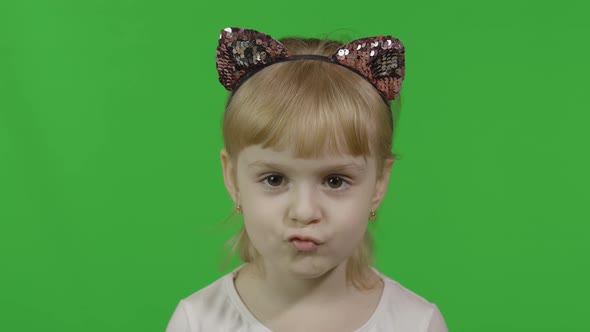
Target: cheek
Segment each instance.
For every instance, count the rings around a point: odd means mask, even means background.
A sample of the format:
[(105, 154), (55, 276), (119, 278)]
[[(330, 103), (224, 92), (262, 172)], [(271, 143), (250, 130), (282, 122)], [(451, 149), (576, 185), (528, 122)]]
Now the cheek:
[(329, 205), (330, 207), (330, 213), (335, 219), (340, 220), (347, 224), (355, 224), (362, 223), (368, 220), (369, 213), (371, 204), (370, 200), (370, 196), (367, 190), (365, 190), (344, 200), (340, 201), (336, 201)]
[(248, 219), (249, 222), (263, 223), (268, 222), (274, 218), (275, 220), (280, 216), (281, 203), (280, 201), (262, 193), (258, 190), (250, 190), (249, 192), (245, 192), (243, 200), (244, 217)]
[(368, 181), (354, 188), (351, 191), (336, 195), (326, 197), (321, 203), (326, 212), (326, 218), (330, 221), (343, 224), (353, 228), (366, 223), (368, 220), (369, 214), (371, 207), (372, 196), (374, 192), (374, 185)]
[(366, 230), (368, 222), (368, 218), (362, 212), (362, 214), (357, 211), (351, 211), (351, 213), (344, 215), (339, 216), (336, 227), (343, 238), (347, 238), (347, 240), (354, 241), (358, 239), (363, 237), (364, 231)]
[(243, 218), (245, 227), (248, 234), (254, 245), (258, 250), (263, 251), (263, 247), (274, 244), (275, 242), (279, 241), (281, 235), (280, 230), (281, 221), (280, 219), (281, 213), (279, 204), (271, 204), (270, 200), (260, 199), (260, 196), (253, 196), (244, 196), (249, 198), (244, 201), (243, 207), (244, 211)]
[(370, 207), (369, 202), (366, 202), (358, 198), (357, 200), (351, 201), (345, 204), (339, 204), (335, 209), (331, 209), (331, 215), (329, 219), (333, 224), (338, 235), (338, 241), (350, 241), (357, 242), (363, 238), (367, 227)]

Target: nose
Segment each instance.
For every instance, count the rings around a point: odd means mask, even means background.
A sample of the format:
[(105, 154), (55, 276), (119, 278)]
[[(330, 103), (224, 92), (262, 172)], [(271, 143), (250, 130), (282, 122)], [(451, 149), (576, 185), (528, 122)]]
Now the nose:
[(322, 213), (319, 202), (312, 188), (305, 188), (303, 186), (292, 191), (291, 196), (291, 200), (289, 210), (289, 219), (298, 223), (305, 224), (316, 223), (321, 219)]

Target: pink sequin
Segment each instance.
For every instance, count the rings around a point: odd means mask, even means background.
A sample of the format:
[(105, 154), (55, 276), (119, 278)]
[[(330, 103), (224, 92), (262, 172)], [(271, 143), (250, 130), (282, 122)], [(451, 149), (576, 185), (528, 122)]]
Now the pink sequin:
[[(329, 59), (363, 76), (388, 100), (394, 100), (400, 92), (405, 72), (404, 46), (400, 40), (391, 36), (375, 36), (355, 40), (339, 48)], [(270, 36), (252, 29), (232, 28), (223, 29), (220, 36), (216, 60), (220, 81), (226, 89), (233, 91), (240, 83), (259, 70), (269, 65), (286, 60), (291, 55), (285, 46)]]

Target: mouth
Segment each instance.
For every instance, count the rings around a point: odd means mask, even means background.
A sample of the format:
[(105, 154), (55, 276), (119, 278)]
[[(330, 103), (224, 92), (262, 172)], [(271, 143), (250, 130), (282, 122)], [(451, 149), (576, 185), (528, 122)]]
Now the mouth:
[(306, 236), (295, 235), (288, 237), (288, 240), (296, 250), (305, 252), (310, 251), (317, 249), (317, 247), (321, 245), (322, 243), (321, 241), (315, 238)]

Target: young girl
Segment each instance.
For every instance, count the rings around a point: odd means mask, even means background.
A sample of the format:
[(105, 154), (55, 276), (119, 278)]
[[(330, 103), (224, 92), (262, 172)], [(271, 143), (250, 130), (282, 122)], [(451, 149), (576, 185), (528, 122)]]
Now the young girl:
[(328, 40), (285, 38), (278, 41), (263, 33), (243, 28), (227, 28), (221, 31), (217, 53), (217, 66), (221, 83), (231, 92), (224, 115), (223, 130), (225, 147), (221, 152), (222, 169), (226, 187), (244, 223), (237, 240), (240, 257), (245, 263), (205, 288), (180, 301), (167, 327), (167, 332), (210, 331), (368, 331), (437, 332), (448, 331), (438, 307), (412, 292), (372, 267), (372, 241), (366, 225), (376, 218), (376, 211), (385, 194), (395, 156), (391, 153), (393, 129), (392, 99), (399, 105), (399, 94), (404, 76), (404, 47), (398, 39), (388, 36), (362, 38), (346, 44)]

